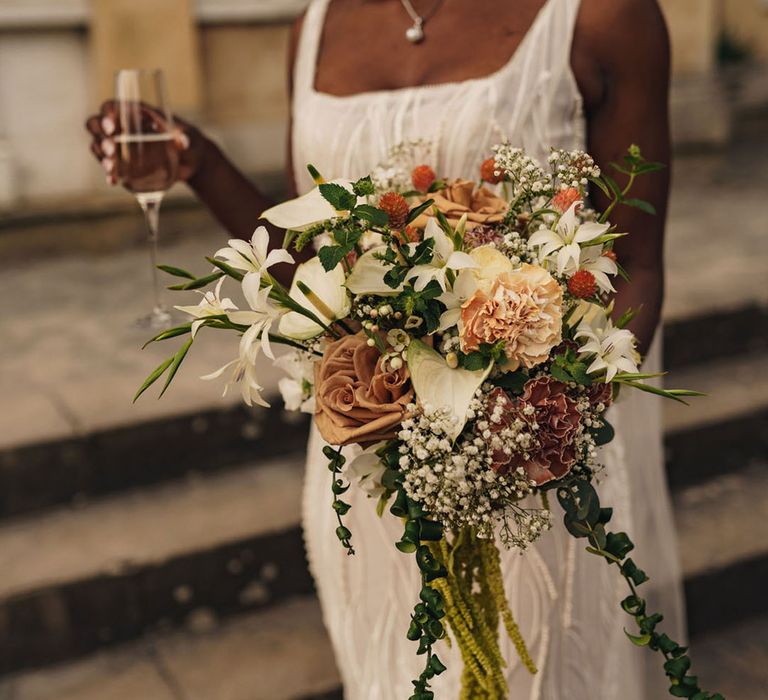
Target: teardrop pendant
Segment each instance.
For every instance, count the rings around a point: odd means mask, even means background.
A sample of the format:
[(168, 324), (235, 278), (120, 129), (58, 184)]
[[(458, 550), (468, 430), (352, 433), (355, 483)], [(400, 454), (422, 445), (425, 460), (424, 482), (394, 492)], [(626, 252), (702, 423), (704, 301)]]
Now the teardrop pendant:
[(420, 18), (414, 22), (414, 24), (406, 30), (405, 35), (408, 41), (414, 44), (420, 43), (424, 39), (423, 22)]

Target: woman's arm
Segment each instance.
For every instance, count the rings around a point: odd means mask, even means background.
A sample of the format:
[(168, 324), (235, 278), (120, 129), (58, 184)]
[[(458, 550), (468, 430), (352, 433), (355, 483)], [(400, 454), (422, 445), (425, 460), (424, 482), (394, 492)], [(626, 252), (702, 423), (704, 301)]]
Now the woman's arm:
[[(620, 162), (630, 143), (638, 144), (647, 159), (669, 164), (671, 155), (668, 115), (669, 64), (669, 42), (665, 23), (656, 0), (588, 0), (582, 4), (573, 50), (573, 64), (584, 97), (588, 126), (588, 149), (603, 170), (623, 184), (625, 177), (610, 168), (609, 163)], [(643, 308), (630, 325), (640, 340), (639, 349), (643, 355), (647, 352), (660, 319), (664, 290), (663, 251), (670, 173), (668, 169), (639, 177), (630, 195), (651, 202), (657, 211), (655, 217), (626, 206), (616, 207), (611, 218), (618, 231), (631, 234), (616, 242), (615, 250), (619, 260), (630, 276), (630, 282), (617, 280), (616, 315), (629, 308)], [(608, 204), (603, 194), (597, 190), (593, 195), (599, 209)]]

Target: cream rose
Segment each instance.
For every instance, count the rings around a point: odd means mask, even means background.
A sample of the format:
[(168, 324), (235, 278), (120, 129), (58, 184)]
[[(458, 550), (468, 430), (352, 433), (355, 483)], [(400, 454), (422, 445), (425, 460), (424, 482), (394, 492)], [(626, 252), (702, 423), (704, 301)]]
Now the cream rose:
[(535, 265), (524, 264), (518, 269), (498, 276), (487, 291), (480, 288), (461, 306), (460, 348), (465, 352), (477, 350), (482, 343), (493, 344), (500, 340), (505, 341), (505, 352), (510, 370), (522, 366), (530, 368), (545, 361), (553, 347), (561, 343), (562, 317), (562, 291), (559, 285), (545, 269)]
[(366, 444), (394, 437), (407, 406), (413, 399), (414, 393), (406, 366), (393, 370), (385, 368), (382, 356), (377, 348), (368, 346), (366, 335), (360, 334), (346, 336), (328, 345), (321, 360), (315, 365), (315, 421), (322, 436), (329, 444), (342, 445), (354, 443)]
[(479, 288), (487, 293), (495, 280), (503, 274), (514, 272), (514, 266), (509, 258), (492, 245), (484, 245), (473, 249), (468, 253), (478, 266), (469, 270), (477, 282)]

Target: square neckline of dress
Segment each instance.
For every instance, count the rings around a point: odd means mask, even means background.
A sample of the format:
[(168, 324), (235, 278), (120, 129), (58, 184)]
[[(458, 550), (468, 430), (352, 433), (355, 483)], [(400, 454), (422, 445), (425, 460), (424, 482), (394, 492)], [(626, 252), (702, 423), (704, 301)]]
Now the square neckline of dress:
[(314, 33), (312, 37), (309, 91), (313, 94), (331, 100), (353, 100), (367, 97), (380, 96), (395, 96), (416, 91), (433, 92), (465, 85), (474, 85), (492, 81), (506, 73), (517, 62), (518, 56), (522, 55), (527, 46), (531, 41), (530, 37), (537, 31), (551, 7), (555, 5), (556, 0), (546, 0), (538, 10), (523, 37), (507, 60), (497, 69), (486, 75), (461, 80), (436, 83), (430, 83), (386, 89), (369, 90), (345, 95), (338, 95), (316, 89), (318, 63), (325, 26), (325, 18), (330, 0), (320, 0), (320, 8), (316, 20), (316, 26), (310, 27)]

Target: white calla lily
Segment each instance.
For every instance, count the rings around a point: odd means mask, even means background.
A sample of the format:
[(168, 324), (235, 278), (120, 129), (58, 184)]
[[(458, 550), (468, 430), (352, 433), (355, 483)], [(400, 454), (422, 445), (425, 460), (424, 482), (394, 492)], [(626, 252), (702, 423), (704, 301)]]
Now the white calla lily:
[(182, 306), (176, 306), (173, 308), (188, 314), (196, 319), (191, 325), (191, 334), (194, 339), (199, 329), (205, 322), (206, 318), (213, 316), (224, 315), (233, 310), (237, 310), (237, 306), (228, 298), (221, 299), (220, 294), (224, 278), (220, 278), (214, 290), (203, 293), (203, 297), (198, 305)]
[(419, 401), (424, 405), (428, 405), (437, 410), (447, 409), (453, 418), (453, 428), (450, 435), (451, 439), (456, 439), (462, 431), (467, 419), (467, 413), (471, 400), (490, 372), (492, 363), (487, 368), (473, 371), (462, 368), (450, 368), (443, 356), (420, 341), (412, 340), (407, 349), (407, 361), (412, 383)]
[(473, 260), (471, 256), (463, 252), (455, 250), (453, 242), (445, 233), (437, 222), (435, 218), (429, 218), (424, 231), (424, 239), (434, 239), (433, 256), (431, 262), (414, 266), (408, 273), (408, 279), (413, 280), (413, 285), (417, 292), (423, 290), (430, 281), (436, 280), (443, 290), (447, 290), (447, 272), (451, 270), (455, 271), (477, 267), (477, 263)]
[(582, 206), (581, 200), (573, 203), (565, 213), (559, 219), (554, 230), (543, 228), (538, 230), (530, 237), (529, 242), (531, 246), (540, 248), (541, 261), (554, 264), (558, 274), (562, 275), (569, 266), (579, 267), (581, 255), (581, 246), (594, 240), (608, 231), (611, 225), (592, 222), (581, 223), (577, 214), (578, 208)]
[(254, 230), (250, 243), (239, 239), (232, 239), (228, 241), (228, 247), (221, 248), (214, 254), (214, 258), (221, 260), (233, 268), (245, 272), (255, 272), (260, 274), (273, 265), (280, 263), (293, 263), (295, 259), (284, 249), (274, 249), (268, 252), (269, 240), (269, 233), (263, 225)]
[[(351, 307), (351, 301), (344, 285), (345, 277), (344, 269), (340, 264), (330, 271), (325, 271), (319, 258), (315, 257), (298, 266), (288, 295), (296, 302), (314, 314), (325, 324), (329, 324), (348, 315)], [(279, 329), (281, 334), (293, 339), (308, 340), (322, 333), (324, 329), (315, 322), (296, 311), (290, 311), (281, 318)], [(310, 300), (299, 288), (299, 283), (308, 288), (319, 301), (319, 305)]]
[(386, 251), (386, 246), (379, 246), (363, 254), (355, 263), (350, 274), (346, 279), (345, 286), (352, 294), (361, 295), (372, 295), (385, 296), (398, 294), (404, 287), (403, 283), (397, 288), (392, 288), (385, 283), (384, 278), (391, 266), (387, 264), (378, 257)]
[[(318, 185), (305, 194), (272, 207), (263, 212), (261, 217), (276, 226), (283, 229), (301, 231), (316, 223), (336, 217), (340, 214), (333, 207), (322, 195)], [(340, 185), (351, 191), (352, 181), (344, 179), (331, 180), (331, 183)]]

